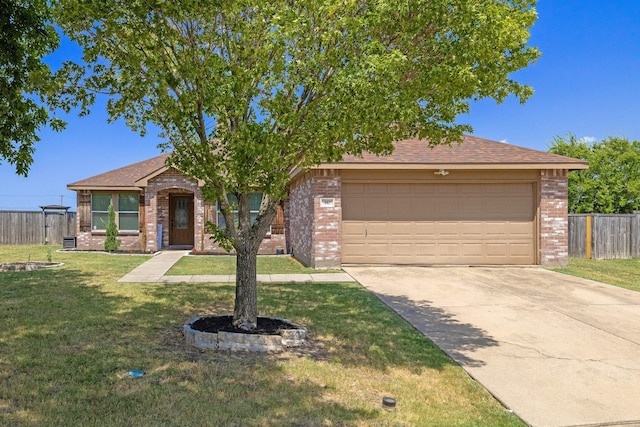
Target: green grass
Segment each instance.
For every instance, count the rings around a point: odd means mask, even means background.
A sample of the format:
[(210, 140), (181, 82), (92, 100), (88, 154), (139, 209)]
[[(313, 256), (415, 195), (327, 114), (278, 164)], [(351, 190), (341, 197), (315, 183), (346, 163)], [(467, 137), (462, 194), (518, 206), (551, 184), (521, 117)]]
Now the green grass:
[[(65, 263), (64, 267), (21, 273), (0, 273), (0, 425), (29, 426), (397, 426), (522, 426), (520, 420), (509, 412), (447, 356), (358, 284), (261, 284), (259, 290), (260, 314), (283, 316), (309, 328), (309, 343), (294, 352), (263, 355), (206, 351), (186, 346), (181, 331), (183, 323), (196, 314), (232, 312), (234, 286), (227, 284), (116, 283), (117, 279), (147, 259), (143, 256), (53, 252), (52, 261)], [(28, 253), (33, 261), (47, 259), (47, 247), (0, 247), (0, 262), (23, 261)], [(398, 403), (396, 412), (385, 412), (380, 405), (383, 396), (394, 396)], [(128, 378), (127, 371), (142, 368), (146, 374), (140, 379)]]
[[(199, 255), (182, 257), (169, 271), (166, 275), (233, 275), (236, 271), (236, 256), (220, 255), (209, 256)], [(287, 274), (308, 273), (317, 272), (316, 270), (306, 267), (290, 256), (258, 256), (257, 263), (257, 274)]]
[(563, 269), (556, 269), (555, 271), (601, 282), (637, 291), (640, 291), (640, 258), (617, 260), (598, 260), (578, 258), (571, 258), (568, 267)]

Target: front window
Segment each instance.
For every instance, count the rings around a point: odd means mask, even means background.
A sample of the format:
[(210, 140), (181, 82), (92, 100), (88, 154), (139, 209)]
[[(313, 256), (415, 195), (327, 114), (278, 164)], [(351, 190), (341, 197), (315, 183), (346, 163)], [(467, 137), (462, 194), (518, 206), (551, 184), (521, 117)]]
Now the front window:
[[(252, 224), (258, 216), (262, 199), (262, 193), (251, 193), (249, 196), (249, 200), (250, 218)], [(220, 205), (218, 202), (217, 207), (217, 221), (218, 227), (222, 228), (226, 228), (224, 217), (220, 209)], [(232, 194), (228, 194), (228, 200), (231, 205), (235, 205), (237, 208), (237, 200), (236, 196)], [(234, 213), (237, 222), (237, 216), (238, 212), (235, 208)]]
[(122, 194), (118, 194), (117, 215), (119, 220), (118, 223), (118, 229), (125, 231), (135, 231), (139, 230), (139, 196), (134, 193), (124, 193)]
[(92, 194), (91, 202), (92, 216), (92, 230), (105, 230), (108, 222), (108, 207), (111, 202), (112, 198), (112, 194)]
[(114, 194), (108, 193), (97, 193), (92, 195), (91, 202), (91, 208), (92, 230), (105, 230), (108, 222), (108, 207), (111, 202), (116, 213), (116, 224), (119, 231), (139, 231), (139, 195), (135, 193), (118, 193)]

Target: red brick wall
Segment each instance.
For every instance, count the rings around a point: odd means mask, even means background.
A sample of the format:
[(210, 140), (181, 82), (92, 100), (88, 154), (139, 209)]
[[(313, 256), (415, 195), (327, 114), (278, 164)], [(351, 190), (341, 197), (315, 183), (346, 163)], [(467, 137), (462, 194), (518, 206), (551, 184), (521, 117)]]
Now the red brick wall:
[[(201, 191), (196, 182), (188, 178), (174, 169), (170, 169), (155, 177), (150, 179), (147, 186), (142, 193), (140, 211), (141, 228), (139, 233), (121, 233), (118, 237), (121, 241), (120, 250), (154, 252), (158, 250), (158, 239), (161, 243), (159, 248), (167, 248), (169, 244), (169, 194), (194, 194), (194, 251), (204, 253), (227, 253), (221, 247), (210, 238), (211, 234), (205, 233), (204, 227), (207, 221), (215, 222), (216, 210), (215, 205), (209, 205), (204, 202)], [(77, 209), (76, 232), (78, 249), (93, 250), (104, 250), (105, 231), (91, 231), (91, 192), (87, 190), (77, 191)], [(280, 249), (284, 252), (286, 247), (285, 234), (275, 234), (266, 237), (261, 243), (260, 254), (276, 254)], [(158, 237), (158, 224), (162, 224), (162, 235)]]
[[(161, 239), (161, 249), (169, 246), (169, 194), (194, 194), (194, 249), (202, 241), (204, 218), (204, 213), (201, 192), (196, 181), (190, 179), (174, 169), (170, 169), (149, 180), (145, 192), (145, 215), (146, 251), (153, 252), (158, 250), (158, 239)], [(162, 224), (162, 236), (158, 236), (158, 224)]]
[[(341, 197), (341, 180), (338, 170), (311, 170), (293, 182), (290, 187), (288, 204), (290, 209), (288, 223), (290, 248), (294, 256), (304, 264), (316, 268), (332, 268), (339, 267), (341, 263), (341, 222), (342, 218)], [(322, 206), (322, 199), (330, 199), (334, 206)]]
[(312, 189), (312, 178), (310, 172), (290, 183), (289, 198), (289, 215), (288, 228), (286, 232), (289, 236), (289, 250), (293, 256), (305, 265), (309, 266), (313, 265), (312, 260), (313, 223), (314, 219), (314, 209)]
[(549, 169), (551, 170), (541, 170), (540, 175), (540, 262), (542, 266), (559, 267), (564, 267), (568, 265), (568, 181), (567, 170)]
[[(104, 250), (104, 242), (106, 238), (106, 234), (105, 230), (91, 231), (91, 194), (88, 190), (77, 191), (76, 241), (76, 248), (80, 250), (96, 250), (100, 251)], [(121, 242), (118, 250), (125, 251), (133, 251), (138, 252), (143, 250), (141, 242), (141, 233), (129, 232), (119, 234), (118, 238)]]

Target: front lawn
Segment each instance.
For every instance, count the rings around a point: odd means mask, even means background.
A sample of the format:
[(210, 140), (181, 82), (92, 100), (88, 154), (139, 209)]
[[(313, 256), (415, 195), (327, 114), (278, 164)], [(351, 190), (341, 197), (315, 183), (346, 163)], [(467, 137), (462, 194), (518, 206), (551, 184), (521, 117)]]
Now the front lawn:
[[(234, 275), (236, 271), (236, 257), (229, 255), (199, 255), (195, 256), (184, 256), (165, 274), (170, 275)], [(292, 257), (291, 256), (258, 256), (257, 263), (257, 274), (296, 274), (318, 272), (315, 270), (304, 266)]]
[(637, 291), (640, 291), (640, 258), (617, 260), (600, 260), (577, 258), (571, 258), (568, 267), (563, 269), (556, 269), (555, 271), (609, 284)]
[[(309, 343), (300, 349), (289, 353), (263, 355), (206, 351), (186, 346), (182, 337), (182, 324), (196, 314), (230, 313), (235, 289), (231, 284), (117, 283), (117, 279), (149, 258), (144, 256), (52, 252), (52, 261), (66, 263), (63, 267), (38, 271), (0, 274), (0, 425), (23, 426), (446, 426), (506, 426), (523, 425), (518, 418), (504, 409), (492, 396), (430, 342), (358, 284), (260, 284), (259, 305), (262, 314), (282, 316), (309, 328)], [(16, 247), (0, 246), (0, 261), (47, 261), (47, 246)], [(397, 410), (387, 413), (380, 403), (385, 395), (397, 399)], [(146, 374), (140, 378), (128, 378), (128, 371), (141, 368)]]

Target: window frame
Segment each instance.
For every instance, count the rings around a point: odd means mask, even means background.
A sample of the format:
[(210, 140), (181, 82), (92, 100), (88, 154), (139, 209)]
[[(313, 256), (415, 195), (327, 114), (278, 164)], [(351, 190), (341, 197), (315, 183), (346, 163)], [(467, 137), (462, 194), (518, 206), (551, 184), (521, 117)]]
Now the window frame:
[[(117, 198), (118, 205), (117, 208), (114, 204), (114, 210), (116, 210), (116, 223), (119, 232), (139, 232), (140, 228), (140, 197), (139, 193), (129, 192), (114, 193), (114, 198)], [(120, 210), (120, 196), (127, 195), (134, 196), (137, 203), (135, 205), (138, 209), (134, 211), (130, 210)], [(122, 221), (121, 220), (121, 214), (127, 215), (136, 214), (135, 228), (127, 229), (122, 229), (120, 225)]]
[[(249, 206), (250, 204), (250, 219), (252, 225), (259, 214), (261, 202), (262, 202), (263, 194), (262, 192), (251, 192), (249, 198), (250, 196)], [(220, 203), (218, 200), (216, 203), (216, 225), (221, 229), (226, 229), (226, 224), (220, 208)], [(251, 197), (254, 196), (254, 203), (256, 198), (258, 197), (254, 195), (259, 195), (259, 201), (257, 209), (251, 209)], [(230, 192), (227, 196), (228, 199), (232, 197), (237, 204), (236, 196)], [(237, 221), (238, 218), (238, 210), (234, 208), (233, 212)]]
[[(90, 208), (91, 228), (91, 232), (102, 233), (106, 232), (106, 224), (95, 224), (95, 213), (108, 216), (108, 210), (94, 210), (94, 196), (109, 196), (110, 201), (113, 205), (115, 213), (115, 220), (117, 229), (119, 234), (136, 233), (136, 234), (140, 232), (140, 193), (129, 191), (122, 192), (91, 192)], [(119, 210), (121, 195), (135, 196), (137, 210)], [(126, 218), (126, 215), (136, 214), (136, 227), (129, 229), (121, 229), (120, 223), (131, 221), (132, 217), (127, 221), (121, 221), (121, 214), (124, 214), (123, 218)]]

